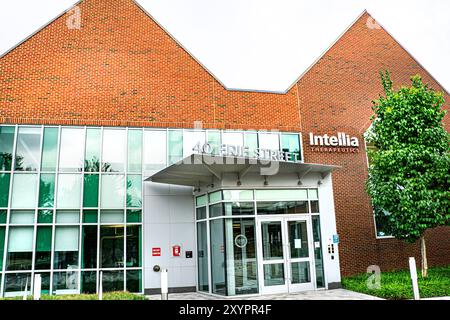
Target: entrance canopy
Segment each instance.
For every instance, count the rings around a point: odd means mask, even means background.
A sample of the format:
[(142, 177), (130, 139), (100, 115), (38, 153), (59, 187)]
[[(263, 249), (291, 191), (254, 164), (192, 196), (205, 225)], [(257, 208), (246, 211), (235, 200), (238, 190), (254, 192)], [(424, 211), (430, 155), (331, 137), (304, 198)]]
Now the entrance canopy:
[(281, 174), (287, 174), (291, 173), (301, 180), (306, 174), (313, 173), (321, 174), (323, 178), (339, 166), (293, 162), (260, 160), (252, 158), (246, 158), (197, 154), (193, 154), (176, 163), (154, 174), (145, 180), (154, 182), (195, 187), (201, 184), (205, 184), (210, 183), (212, 179), (222, 180), (224, 174), (235, 174), (240, 179), (249, 174), (258, 174), (262, 176), (271, 176)]

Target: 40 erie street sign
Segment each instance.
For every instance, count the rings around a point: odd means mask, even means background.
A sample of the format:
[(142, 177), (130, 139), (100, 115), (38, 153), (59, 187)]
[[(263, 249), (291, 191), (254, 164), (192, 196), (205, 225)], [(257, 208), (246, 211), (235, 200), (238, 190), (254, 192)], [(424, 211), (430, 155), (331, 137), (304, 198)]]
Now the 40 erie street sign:
[(318, 152), (341, 153), (359, 153), (359, 141), (357, 137), (352, 137), (346, 133), (338, 132), (337, 135), (330, 135), (326, 134), (322, 135), (317, 135), (311, 132), (309, 134), (309, 144), (311, 148), (311, 151)]

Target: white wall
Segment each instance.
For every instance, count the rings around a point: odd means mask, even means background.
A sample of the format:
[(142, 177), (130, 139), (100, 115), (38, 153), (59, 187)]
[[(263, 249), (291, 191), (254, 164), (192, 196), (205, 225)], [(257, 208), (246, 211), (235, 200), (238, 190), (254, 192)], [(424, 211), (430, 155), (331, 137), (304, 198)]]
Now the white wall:
[[(144, 267), (145, 269), (144, 288), (149, 289), (160, 288), (160, 274), (153, 271), (153, 266), (158, 265), (162, 268), (168, 268), (168, 275), (169, 287), (192, 287), (196, 285), (196, 267), (195, 228), (194, 201), (191, 187), (185, 187), (155, 183), (149, 182), (144, 182), (144, 240), (143, 244), (144, 254)], [(172, 245), (180, 245), (182, 249), (180, 257), (172, 257)], [(161, 247), (161, 257), (152, 257), (152, 247)], [(192, 251), (194, 256), (190, 259), (185, 258), (185, 251)]]

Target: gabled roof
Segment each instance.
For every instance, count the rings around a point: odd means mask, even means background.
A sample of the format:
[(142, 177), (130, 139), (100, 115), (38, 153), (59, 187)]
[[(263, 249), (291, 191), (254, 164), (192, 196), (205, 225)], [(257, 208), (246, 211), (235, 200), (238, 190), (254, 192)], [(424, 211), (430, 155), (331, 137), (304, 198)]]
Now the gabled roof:
[[(146, 10), (135, 0), (107, 0), (105, 1), (128, 2), (132, 2), (142, 11), (181, 48), (220, 84), (225, 89), (231, 91), (257, 92), (276, 93), (285, 94), (290, 91), (295, 84), (299, 82), (320, 59), (329, 51), (354, 24), (365, 15), (371, 16), (365, 9), (341, 34), (322, 54), (313, 61), (307, 69), (302, 72), (299, 76), (286, 90), (282, 91), (259, 90), (235, 88), (228, 87), (209, 69), (198, 59), (180, 42), (165, 28)], [(0, 61), (10, 53), (44, 30), (57, 20), (61, 18), (76, 7), (83, 3), (96, 1), (88, 0), (80, 0), (72, 6), (53, 19), (28, 37), (0, 56)], [(413, 59), (422, 69), (426, 70), (411, 54), (408, 50), (395, 39), (386, 29), (377, 22), (379, 26), (393, 38)], [(432, 75), (430, 75), (439, 85), (441, 87), (445, 90), (444, 86), (437, 81)], [(447, 95), (448, 91), (446, 91)]]

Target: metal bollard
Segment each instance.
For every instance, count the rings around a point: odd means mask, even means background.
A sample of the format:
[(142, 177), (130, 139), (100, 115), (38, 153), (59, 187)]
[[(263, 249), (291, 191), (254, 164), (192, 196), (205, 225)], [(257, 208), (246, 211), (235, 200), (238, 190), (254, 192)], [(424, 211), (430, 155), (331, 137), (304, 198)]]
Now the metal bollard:
[(417, 272), (415, 259), (414, 257), (410, 257), (409, 259), (409, 263), (410, 273), (412, 284), (414, 296), (414, 300), (419, 300), (420, 298), (418, 285)]
[(166, 269), (161, 269), (161, 300), (168, 300), (168, 270)]

